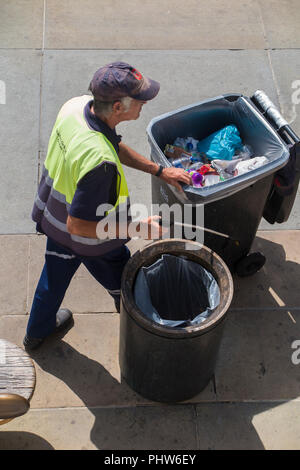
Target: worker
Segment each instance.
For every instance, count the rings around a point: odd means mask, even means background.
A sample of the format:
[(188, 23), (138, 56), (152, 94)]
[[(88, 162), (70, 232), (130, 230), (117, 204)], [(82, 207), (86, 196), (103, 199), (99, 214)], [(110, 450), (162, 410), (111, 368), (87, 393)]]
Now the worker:
[[(102, 67), (95, 72), (89, 87), (91, 94), (72, 98), (63, 105), (59, 112), (50, 137), (47, 154), (32, 212), (37, 231), (47, 236), (45, 263), (35, 293), (23, 343), (26, 350), (37, 349), (50, 334), (72, 326), (73, 322), (72, 311), (60, 306), (73, 276), (81, 262), (114, 299), (116, 310), (120, 312), (120, 294), (121, 278), (124, 267), (130, 257), (130, 252), (126, 244), (130, 240), (129, 229), (132, 224), (128, 188), (124, 174), (122, 164), (158, 177), (182, 191), (180, 182), (190, 184), (192, 178), (184, 170), (172, 167), (164, 168), (141, 155), (122, 142), (115, 128), (121, 122), (139, 119), (142, 106), (158, 94), (160, 86), (158, 82), (144, 76), (135, 68), (125, 62), (115, 62)], [(158, 223), (158, 215), (134, 222), (137, 232), (146, 233), (145, 239), (161, 238), (164, 229)], [(116, 220), (116, 235), (98, 236), (108, 230), (108, 222), (113, 215)], [(120, 236), (121, 220), (126, 221), (125, 236)]]

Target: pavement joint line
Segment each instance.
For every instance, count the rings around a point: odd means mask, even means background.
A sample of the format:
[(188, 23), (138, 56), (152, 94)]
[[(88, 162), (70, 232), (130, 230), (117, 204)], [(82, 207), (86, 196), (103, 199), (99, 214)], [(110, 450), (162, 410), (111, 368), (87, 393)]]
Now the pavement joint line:
[(194, 416), (195, 430), (196, 446), (199, 451), (201, 449), (200, 444), (200, 436), (198, 418), (197, 408), (197, 404), (194, 404), (193, 408), (194, 412)]
[(291, 311), (299, 311), (300, 313), (300, 307), (299, 307), (279, 306), (277, 307), (236, 307), (230, 308), (229, 306), (229, 312), (232, 311), (275, 311), (273, 310), (284, 311), (288, 310)]
[[(300, 307), (287, 307), (289, 306), (278, 307), (274, 306), (275, 307), (229, 307), (228, 312), (251, 312), (255, 311), (259, 312), (268, 311), (280, 311), (284, 312), (287, 311), (300, 312)], [(87, 311), (85, 312), (73, 312), (73, 316), (101, 315), (109, 315), (112, 317), (116, 318), (120, 316), (119, 313), (115, 312), (106, 311), (92, 312)], [(10, 317), (13, 318), (22, 317), (28, 315), (28, 312), (27, 312), (20, 314), (21, 313), (15, 314), (0, 314), (0, 318)]]
[(88, 409), (88, 410), (103, 409), (103, 410), (110, 409), (125, 409), (148, 408), (172, 408), (189, 407), (195, 409), (197, 412), (197, 407), (203, 405), (207, 405), (212, 406), (221, 405), (258, 404), (282, 404), (294, 402), (296, 403), (300, 403), (300, 397), (290, 399), (267, 399), (228, 400), (209, 401), (189, 402), (187, 403), (183, 402), (166, 404), (168, 403), (156, 403), (152, 402), (148, 404), (117, 405), (109, 405), (105, 406), (101, 405), (86, 406), (44, 407), (39, 408), (31, 407), (29, 412), (50, 411), (58, 410), (62, 411), (75, 410), (80, 410), (80, 411)]
[(201, 441), (200, 440), (199, 417), (197, 409), (198, 407), (196, 403), (194, 407), (195, 413), (195, 417), (194, 417), (196, 432), (196, 437), (197, 449), (199, 450), (201, 449), (200, 444)]
[(46, 0), (44, 0), (43, 5), (43, 29), (42, 44), (42, 48), (44, 51), (45, 45), (45, 37), (46, 21)]
[(29, 307), (29, 298), (30, 294), (29, 277), (30, 269), (31, 251), (31, 239), (29, 236), (28, 243), (28, 256), (27, 261), (28, 259), (27, 266), (27, 276), (26, 295), (26, 313), (23, 315), (28, 315)]
[[(104, 409), (102, 410), (111, 409), (125, 409), (148, 408), (171, 408), (178, 407), (176, 408), (185, 407), (195, 408), (199, 403), (182, 403), (184, 402), (165, 404), (167, 403), (152, 403), (146, 404), (118, 405), (109, 405), (105, 406), (101, 405), (97, 406), (98, 405), (90, 406), (70, 406), (62, 407), (64, 406), (54, 407), (43, 407), (39, 408), (31, 407), (29, 411), (47, 411), (58, 410), (62, 411), (69, 410), (83, 410)], [(213, 404), (216, 402), (206, 402)]]
[[(215, 401), (216, 402), (212, 401), (205, 402), (205, 403), (210, 405), (221, 404), (253, 404), (262, 403), (260, 404), (267, 403), (281, 403), (279, 404), (294, 402), (300, 402), (300, 396), (295, 398), (289, 399), (287, 398), (277, 399), (227, 399), (229, 400), (222, 399)], [(199, 402), (200, 406), (203, 402)]]
[(46, 14), (46, 0), (44, 0), (43, 5), (43, 28), (42, 45), (41, 54), (40, 77), (40, 85), (39, 108), (39, 122), (38, 145), (38, 162), (37, 169), (37, 185), (36, 189), (37, 191), (40, 179), (41, 154), (41, 138), (42, 116), (42, 100), (43, 80), (43, 76), (44, 54), (45, 36)]
[(275, 48), (268, 47), (264, 48), (225, 48), (227, 49), (221, 48), (193, 49), (132, 49), (127, 49), (113, 48), (109, 49), (95, 48), (75, 48), (77, 49), (69, 48), (63, 48), (51, 49), (45, 48), (45, 51), (94, 51), (116, 51), (129, 52), (133, 51), (140, 52), (138, 51), (145, 52), (164, 52), (168, 53), (173, 52), (177, 53), (184, 52), (189, 52), (193, 53), (207, 51), (234, 51), (232, 52), (239, 51), (265, 51), (272, 50), (270, 51), (283, 50), (299, 50), (300, 48), (297, 47), (293, 48)]
[(257, 2), (258, 8), (264, 39), (268, 47), (267, 48), (267, 54), (270, 68), (274, 84), (276, 91), (278, 101), (281, 113), (283, 113), (283, 107), (281, 101), (280, 91), (278, 83), (273, 66), (271, 57), (268, 37), (267, 33), (263, 19), (262, 11), (260, 2)]
[(267, 53), (270, 67), (277, 95), (279, 105), (281, 113), (284, 114), (283, 105), (282, 107), (281, 98), (280, 89), (278, 83), (275, 72), (273, 66), (271, 57), (270, 50), (268, 50)]
[(94, 48), (58, 48), (54, 49), (42, 48), (24, 48), (18, 47), (14, 48), (6, 47), (0, 47), (0, 50), (10, 51), (11, 50), (44, 51), (100, 51), (106, 52), (113, 51), (132, 52), (130, 51), (143, 52), (165, 52), (169, 53), (176, 52), (191, 52), (214, 51), (269, 51), (300, 50), (300, 47), (291, 47), (275, 48), (271, 47), (267, 48), (231, 48), (223, 49), (218, 48), (196, 49), (126, 49), (114, 48), (110, 49)]

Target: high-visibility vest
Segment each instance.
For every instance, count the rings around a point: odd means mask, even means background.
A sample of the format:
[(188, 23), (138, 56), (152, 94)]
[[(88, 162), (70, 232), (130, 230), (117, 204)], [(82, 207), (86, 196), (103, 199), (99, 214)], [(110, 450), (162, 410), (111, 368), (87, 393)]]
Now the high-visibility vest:
[(45, 234), (61, 245), (82, 256), (99, 256), (120, 246), (128, 241), (128, 239), (116, 239), (102, 240), (70, 234), (67, 229), (67, 217), (79, 181), (90, 171), (103, 164), (110, 164), (115, 166), (117, 173), (117, 200), (114, 206), (105, 212), (105, 216), (119, 214), (124, 211), (128, 214), (130, 203), (128, 189), (121, 163), (111, 142), (101, 133), (90, 128), (84, 117), (84, 107), (91, 98), (88, 94), (70, 100), (63, 105), (57, 117), (49, 142), (47, 155), (44, 165), (41, 179), (35, 200), (32, 215), (33, 220), (38, 223)]

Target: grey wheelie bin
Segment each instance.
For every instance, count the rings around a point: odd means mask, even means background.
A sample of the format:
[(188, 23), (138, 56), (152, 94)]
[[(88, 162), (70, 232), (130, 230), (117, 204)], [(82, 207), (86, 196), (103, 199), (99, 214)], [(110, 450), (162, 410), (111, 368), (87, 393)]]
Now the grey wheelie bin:
[(243, 143), (251, 145), (255, 155), (265, 156), (268, 160), (267, 164), (254, 170), (211, 186), (200, 188), (183, 185), (184, 193), (180, 194), (178, 190), (157, 177), (152, 176), (152, 204), (157, 205), (189, 204), (192, 208), (191, 224), (195, 224), (197, 219), (197, 210), (204, 210), (204, 226), (208, 229), (228, 235), (227, 239), (205, 230), (203, 244), (213, 250), (221, 256), (232, 271), (241, 276), (254, 275), (263, 265), (266, 259), (262, 253), (249, 253), (260, 222), (263, 216), (269, 223), (281, 223), (287, 220), (291, 212), (298, 188), (300, 169), (299, 139), (264, 92), (256, 91), (251, 98), (238, 94), (227, 94), (178, 109), (152, 119), (147, 129), (148, 139), (150, 144), (152, 161), (167, 167), (172, 165), (164, 154), (165, 146), (174, 142), (177, 137), (191, 137), (201, 140), (218, 130), (232, 123), (238, 128)]

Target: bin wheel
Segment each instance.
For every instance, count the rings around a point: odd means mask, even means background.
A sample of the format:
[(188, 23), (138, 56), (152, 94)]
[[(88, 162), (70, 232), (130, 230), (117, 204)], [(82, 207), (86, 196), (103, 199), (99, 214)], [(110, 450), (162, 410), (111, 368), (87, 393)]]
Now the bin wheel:
[(260, 252), (256, 252), (254, 253), (249, 254), (238, 261), (235, 266), (235, 272), (236, 272), (238, 276), (243, 277), (249, 276), (254, 274), (262, 268), (265, 263), (266, 259), (264, 255)]

